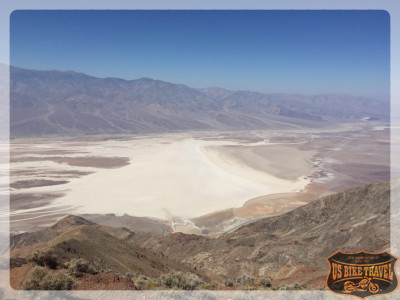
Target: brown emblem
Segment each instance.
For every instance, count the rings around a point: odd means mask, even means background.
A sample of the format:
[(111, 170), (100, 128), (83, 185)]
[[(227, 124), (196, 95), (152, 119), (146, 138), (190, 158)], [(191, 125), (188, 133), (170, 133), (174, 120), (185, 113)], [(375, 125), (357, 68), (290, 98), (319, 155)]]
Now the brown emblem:
[(326, 282), (328, 289), (337, 294), (345, 295), (349, 295), (361, 298), (392, 293), (397, 289), (398, 283), (398, 279), (395, 270), (395, 266), (397, 262), (398, 258), (387, 251), (376, 253), (364, 252), (348, 253), (339, 251), (326, 258), (330, 266), (330, 270)]

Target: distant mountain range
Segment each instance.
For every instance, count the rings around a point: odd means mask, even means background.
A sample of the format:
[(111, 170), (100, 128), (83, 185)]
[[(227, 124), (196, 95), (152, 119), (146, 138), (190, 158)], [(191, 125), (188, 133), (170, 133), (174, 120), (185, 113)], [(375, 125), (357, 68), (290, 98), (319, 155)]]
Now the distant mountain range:
[(97, 78), (85, 74), (69, 71), (40, 71), (11, 67), (10, 89), (11, 137), (41, 136), (50, 134), (69, 135), (130, 132), (135, 133), (179, 131), (184, 130), (232, 130), (255, 129), (276, 129), (303, 126), (307, 127), (320, 126), (332, 122), (354, 121), (363, 118), (387, 121), (390, 115), (389, 101), (382, 101), (369, 98), (335, 94), (323, 94), (310, 96), (286, 94), (265, 94), (248, 91), (231, 91), (219, 88), (197, 89), (180, 84), (176, 84), (145, 78), (134, 80), (127, 80), (116, 78)]

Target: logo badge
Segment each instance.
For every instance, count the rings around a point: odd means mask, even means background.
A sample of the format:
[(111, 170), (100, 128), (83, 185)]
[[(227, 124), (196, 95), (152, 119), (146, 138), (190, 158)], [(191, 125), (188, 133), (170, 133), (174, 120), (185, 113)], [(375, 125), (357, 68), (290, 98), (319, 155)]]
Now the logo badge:
[(395, 265), (399, 259), (387, 251), (376, 253), (364, 252), (348, 253), (339, 251), (326, 258), (330, 266), (330, 270), (326, 282), (328, 289), (337, 294), (355, 296), (360, 298), (388, 294), (393, 292), (397, 289), (398, 283), (398, 279), (395, 270)]

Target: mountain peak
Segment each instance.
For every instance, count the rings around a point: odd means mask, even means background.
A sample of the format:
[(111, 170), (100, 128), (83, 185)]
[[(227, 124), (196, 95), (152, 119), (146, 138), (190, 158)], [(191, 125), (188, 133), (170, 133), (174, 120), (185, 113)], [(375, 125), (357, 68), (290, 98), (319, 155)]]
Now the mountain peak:
[(69, 215), (65, 217), (52, 226), (51, 228), (56, 229), (65, 229), (78, 226), (85, 225), (89, 226), (96, 225), (96, 223), (90, 221), (78, 216), (73, 215)]

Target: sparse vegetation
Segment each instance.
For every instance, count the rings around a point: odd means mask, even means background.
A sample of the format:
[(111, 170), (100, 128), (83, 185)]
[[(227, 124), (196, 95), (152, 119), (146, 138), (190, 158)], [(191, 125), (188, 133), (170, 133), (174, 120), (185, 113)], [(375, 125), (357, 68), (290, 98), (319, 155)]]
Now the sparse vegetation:
[(153, 280), (153, 279), (139, 273), (135, 272), (133, 273), (128, 273), (127, 272), (126, 277), (131, 279), (136, 287), (137, 288), (141, 290), (150, 289), (154, 289), (158, 287), (159, 285), (158, 283)]
[(147, 289), (149, 284), (151, 280), (151, 279), (144, 275), (138, 274), (137, 273), (131, 277), (131, 279), (134, 283), (137, 288), (141, 290)]
[(200, 285), (199, 289), (204, 290), (213, 290), (217, 288), (217, 284), (213, 283), (207, 283)]
[(170, 273), (161, 275), (158, 280), (159, 285), (162, 286), (173, 289), (192, 290), (196, 289), (203, 283), (198, 276), (195, 275), (190, 273), (183, 273), (180, 272), (176, 273)]
[(51, 274), (47, 274), (43, 279), (43, 280), (41, 284), (43, 290), (70, 290), (72, 289), (77, 285), (75, 281), (67, 274), (63, 271), (59, 271), (55, 275)]
[(259, 278), (258, 284), (259, 286), (266, 287), (270, 287), (272, 286), (271, 281), (270, 279), (266, 278), (261, 278), (260, 280)]
[(154, 289), (158, 287), (159, 287), (158, 283), (152, 280), (151, 280), (147, 282), (146, 289)]
[(303, 289), (303, 286), (296, 282), (294, 284), (290, 286), (290, 289), (299, 290)]
[(29, 290), (40, 290), (41, 288), (41, 282), (44, 277), (45, 277), (46, 273), (43, 267), (36, 266), (28, 275), (28, 279), (23, 282), (21, 286), (22, 289)]
[(278, 288), (281, 290), (300, 290), (304, 289), (304, 287), (298, 283), (296, 282), (292, 284), (284, 284)]
[(90, 274), (94, 273), (94, 269), (90, 264), (89, 262), (81, 258), (75, 259), (77, 258), (73, 258), (67, 265), (68, 271), (69, 274), (74, 276), (76, 277), (80, 277), (84, 274)]
[(225, 282), (225, 286), (228, 287), (233, 287), (234, 285), (234, 284), (233, 280), (229, 279), (228, 278)]
[[(10, 258), (9, 265), (10, 268), (13, 268), (20, 267), (28, 262), (27, 261), (25, 258), (21, 258), (17, 257), (15, 258)], [(1, 266), (0, 268), (3, 269), (8, 269), (8, 262), (9, 261), (5, 260), (6, 263)]]
[(137, 288), (141, 290), (145, 289), (147, 286), (147, 280), (141, 279), (137, 279), (139, 280), (135, 280), (134, 283)]
[(254, 277), (246, 275), (242, 275), (242, 276), (237, 277), (236, 281), (239, 285), (244, 286), (254, 286), (254, 281), (255, 283)]
[(37, 265), (29, 274), (27, 279), (21, 284), (21, 288), (25, 290), (70, 290), (76, 287), (76, 282), (67, 274), (63, 270), (56, 273), (50, 273), (46, 272), (44, 268)]
[(53, 252), (53, 251), (49, 249), (50, 250), (41, 251), (37, 251), (30, 257), (30, 261), (31, 261), (40, 266), (46, 266), (50, 268), (51, 269), (55, 269), (57, 268), (59, 264), (56, 256)]

